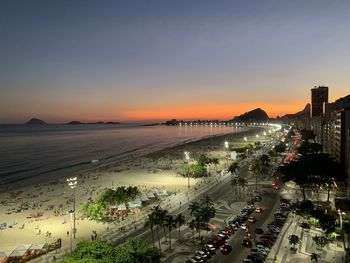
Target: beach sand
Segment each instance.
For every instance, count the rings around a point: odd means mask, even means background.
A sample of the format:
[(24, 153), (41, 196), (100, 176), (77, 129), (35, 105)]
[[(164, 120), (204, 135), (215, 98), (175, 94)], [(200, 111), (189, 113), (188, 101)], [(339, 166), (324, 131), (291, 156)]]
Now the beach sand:
[[(201, 154), (218, 158), (220, 162), (218, 169), (222, 169), (226, 162), (225, 158), (226, 152), (224, 141), (229, 141), (230, 145), (237, 147), (244, 145), (243, 137), (247, 135), (250, 142), (257, 141), (255, 134), (263, 129), (258, 127), (248, 131), (224, 135), (176, 146), (143, 156), (136, 157), (129, 160), (116, 163), (76, 175), (79, 183), (76, 188), (77, 232), (77, 237), (76, 241), (89, 239), (93, 230), (99, 233), (105, 231), (109, 224), (98, 223), (85, 219), (81, 219), (80, 206), (90, 198), (94, 199), (105, 189), (120, 186), (138, 186), (142, 192), (165, 190), (171, 193), (186, 191), (188, 180), (178, 174), (184, 159), (184, 151), (189, 151), (192, 161)], [(64, 178), (53, 182), (48, 182), (38, 185), (16, 188), (0, 193), (0, 224), (6, 223), (8, 227), (4, 230), (0, 230), (0, 251), (10, 252), (18, 246), (26, 244), (41, 244), (47, 242), (54, 242), (58, 238), (62, 238), (62, 242), (68, 241), (67, 231), (70, 231), (70, 218), (68, 213), (73, 207), (73, 190), (69, 188)], [(199, 184), (201, 179), (191, 179), (191, 185)], [(46, 231), (52, 232), (50, 238), (45, 235)], [(25, 211), (19, 207), (29, 207)], [(39, 212), (42, 216), (34, 218)], [(211, 168), (212, 173), (216, 173)]]

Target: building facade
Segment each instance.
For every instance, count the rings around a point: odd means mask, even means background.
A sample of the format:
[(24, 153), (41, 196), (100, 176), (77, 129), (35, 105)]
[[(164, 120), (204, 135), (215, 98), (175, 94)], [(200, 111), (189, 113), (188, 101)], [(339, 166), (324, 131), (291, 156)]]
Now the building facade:
[(350, 187), (350, 95), (339, 99), (332, 103), (328, 103), (328, 87), (321, 86), (311, 89), (312, 98), (311, 109), (311, 118), (297, 124), (300, 128), (304, 128), (314, 131), (316, 142), (323, 145), (323, 151), (332, 155), (343, 167), (348, 177), (348, 182)]
[(312, 89), (311, 90), (311, 117), (315, 117), (322, 116), (325, 114), (325, 106), (328, 102), (328, 91), (329, 91), (328, 87), (324, 86), (319, 86)]

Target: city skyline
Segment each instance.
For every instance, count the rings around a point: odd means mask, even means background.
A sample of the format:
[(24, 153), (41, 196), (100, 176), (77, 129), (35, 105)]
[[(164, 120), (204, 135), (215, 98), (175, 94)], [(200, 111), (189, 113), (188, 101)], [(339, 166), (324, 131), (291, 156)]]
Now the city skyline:
[(322, 1), (297, 1), (281, 3), (274, 1), (242, 3), (238, 1), (221, 1), (215, 4), (210, 1), (190, 2), (139, 1), (121, 2), (105, 1), (101, 4), (94, 1), (56, 2), (37, 1), (33, 3), (11, 1), (0, 5), (0, 30), (3, 36), (0, 45), (0, 84), (1, 88), (0, 107), (0, 123), (22, 123), (35, 116), (51, 123), (75, 120), (86, 121), (159, 121), (172, 118), (181, 119), (228, 119), (258, 107), (263, 109), (272, 117), (300, 111), (310, 100), (310, 89), (314, 86), (325, 85), (330, 88), (329, 102), (349, 94), (348, 66), (350, 37), (346, 33), (350, 25), (350, 3)]

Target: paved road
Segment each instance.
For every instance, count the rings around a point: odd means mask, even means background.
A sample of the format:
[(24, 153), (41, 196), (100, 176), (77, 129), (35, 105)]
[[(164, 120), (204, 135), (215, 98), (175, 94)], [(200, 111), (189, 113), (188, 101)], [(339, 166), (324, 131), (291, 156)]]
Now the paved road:
[[(258, 220), (254, 223), (248, 223), (251, 234), (252, 232), (252, 237), (254, 237), (254, 232), (256, 228), (261, 228), (266, 229), (267, 224), (273, 221), (274, 211), (278, 208), (279, 204), (279, 193), (276, 191), (271, 189), (267, 189), (259, 192), (259, 194), (263, 196), (262, 202), (257, 202), (255, 206), (263, 208), (263, 213), (255, 213), (251, 214)], [(241, 262), (246, 256), (250, 254), (250, 248), (246, 248), (241, 245), (241, 241), (245, 235), (245, 230), (241, 229), (235, 233), (231, 236), (228, 243), (232, 245), (232, 252), (228, 255), (224, 255), (218, 250), (216, 255), (212, 258), (210, 262), (218, 263)], [(257, 235), (255, 240), (259, 240), (258, 235)]]
[[(213, 187), (196, 198), (191, 201), (199, 200), (207, 195), (215, 202), (224, 199), (232, 199), (233, 194), (232, 193), (231, 178), (227, 176), (227, 178), (218, 183)], [(150, 229), (141, 229), (135, 232), (134, 232), (132, 236), (136, 237), (136, 236), (141, 238), (147, 242), (152, 243), (152, 237)], [(171, 212), (176, 215), (176, 214), (181, 213), (188, 219), (190, 218), (190, 212), (188, 208), (190, 203), (186, 203), (181, 206), (181, 208), (178, 208)], [(247, 165), (244, 165), (240, 171), (240, 176), (245, 176), (249, 173)], [(115, 243), (116, 245), (121, 244), (129, 237), (126, 236), (120, 239)], [(164, 237), (164, 233), (160, 232), (160, 238)]]

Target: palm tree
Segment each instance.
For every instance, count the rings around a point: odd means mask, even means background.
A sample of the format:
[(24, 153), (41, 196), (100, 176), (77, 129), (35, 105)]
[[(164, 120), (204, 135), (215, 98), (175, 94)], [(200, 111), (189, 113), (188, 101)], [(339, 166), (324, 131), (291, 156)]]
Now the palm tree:
[(236, 172), (239, 168), (239, 166), (237, 162), (235, 162), (231, 164), (230, 165), (228, 168), (228, 172), (232, 173), (230, 174), (235, 174)]
[(195, 242), (194, 237), (194, 230), (196, 227), (196, 223), (194, 219), (193, 219), (187, 223), (188, 226), (191, 230), (193, 239), (193, 243)]
[(290, 245), (294, 246), (293, 247), (294, 250), (295, 248), (295, 246), (300, 243), (301, 240), (300, 240), (299, 236), (295, 235), (289, 235), (289, 237), (288, 237)]
[(148, 213), (148, 218), (145, 224), (146, 227), (149, 226), (151, 230), (152, 238), (153, 247), (155, 247), (154, 232), (153, 233), (155, 222), (155, 218), (154, 213), (150, 213), (149, 215)]
[(178, 213), (175, 219), (176, 223), (177, 222), (179, 234), (179, 241), (180, 239), (180, 228), (185, 222), (185, 217), (182, 213)]
[(237, 182), (239, 186), (240, 186), (243, 191), (244, 191), (244, 188), (248, 186), (248, 182), (245, 178), (241, 177), (238, 177), (237, 180), (239, 182)]
[(310, 256), (311, 261), (314, 262), (318, 262), (318, 259), (322, 257), (320, 255), (316, 253), (312, 253)]
[(255, 186), (255, 190), (257, 190), (258, 179), (258, 175), (263, 175), (267, 173), (269, 169), (270, 164), (270, 160), (268, 156), (264, 154), (264, 155), (261, 156), (253, 161), (253, 163), (252, 167), (255, 174), (255, 180), (256, 178)]
[(205, 205), (207, 207), (214, 205), (213, 204), (212, 198), (211, 200), (210, 198), (207, 194), (202, 200), (202, 205)]
[(169, 247), (171, 250), (171, 233), (173, 228), (176, 228), (176, 223), (177, 223), (173, 216), (171, 215), (166, 215), (165, 220), (165, 225), (168, 229), (169, 233)]
[(233, 191), (237, 193), (238, 179), (239, 178), (233, 178), (231, 181), (231, 185), (232, 185), (234, 189), (235, 190)]
[(317, 236), (313, 237), (313, 239), (317, 247), (317, 249), (321, 250), (322, 249), (329, 243), (329, 241), (326, 237), (322, 236), (315, 235)]
[(190, 214), (192, 215), (196, 214), (199, 210), (200, 209), (200, 205), (197, 201), (193, 201), (192, 204), (191, 202), (188, 209), (190, 210)]
[(161, 250), (161, 246), (159, 234), (159, 226), (163, 226), (164, 220), (165, 210), (161, 209), (159, 205), (152, 208), (152, 217), (154, 220), (154, 224), (156, 225), (157, 229), (157, 234), (159, 246), (160, 251)]

